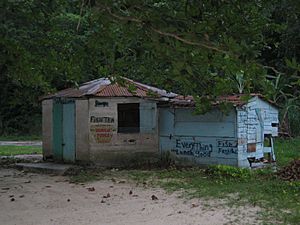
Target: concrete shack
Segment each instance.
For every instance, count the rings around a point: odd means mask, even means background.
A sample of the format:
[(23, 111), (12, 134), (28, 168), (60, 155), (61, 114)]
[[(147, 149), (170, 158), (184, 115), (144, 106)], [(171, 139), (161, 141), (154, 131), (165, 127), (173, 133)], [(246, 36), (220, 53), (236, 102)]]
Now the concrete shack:
[(52, 158), (57, 161), (72, 162), (90, 162), (105, 166), (119, 166), (127, 164), (135, 160), (149, 159), (153, 157), (158, 158), (159, 154), (158, 125), (158, 119), (157, 102), (167, 101), (177, 95), (163, 90), (136, 82), (123, 77), (122, 86), (117, 83), (112, 83), (108, 78), (102, 78), (85, 83), (78, 88), (74, 88), (63, 90), (55, 94), (44, 97), (42, 101), (43, 119), (43, 155), (45, 159)]
[(103, 166), (122, 166), (132, 163), (150, 161), (167, 154), (179, 163), (200, 165), (223, 164), (249, 168), (252, 162), (264, 160), (266, 155), (270, 161), (275, 160), (273, 144), (273, 137), (277, 136), (278, 130), (278, 110), (270, 102), (266, 101), (259, 95), (252, 95), (249, 101), (243, 101), (241, 95), (236, 95), (220, 98), (220, 101), (232, 103), (232, 108), (228, 114), (222, 113), (218, 108), (218, 101), (211, 111), (203, 115), (193, 115), (195, 104), (192, 97), (185, 97), (127, 79), (123, 78), (122, 85), (116, 82), (112, 82), (105, 77), (82, 84), (79, 88), (72, 88), (44, 97), (42, 101), (43, 117), (43, 155), (45, 159), (52, 158), (56, 161), (83, 163), (93, 163)]

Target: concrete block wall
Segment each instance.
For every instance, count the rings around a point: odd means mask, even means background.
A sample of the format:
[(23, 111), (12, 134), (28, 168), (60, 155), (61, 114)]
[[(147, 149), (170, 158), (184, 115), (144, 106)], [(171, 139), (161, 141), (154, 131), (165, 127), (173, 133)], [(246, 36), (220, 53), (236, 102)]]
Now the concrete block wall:
[[(157, 123), (156, 102), (139, 98), (117, 98), (93, 98), (89, 99), (89, 113), (88, 117), (89, 121), (88, 124), (89, 128), (89, 148), (90, 160), (100, 165), (106, 166), (110, 166), (124, 164), (129, 161), (134, 159), (138, 154), (138, 158), (142, 158), (143, 154), (147, 157), (158, 155), (158, 138), (157, 131), (158, 133)], [(126, 103), (140, 103), (140, 108), (142, 104), (149, 104), (155, 108), (153, 108), (154, 118), (154, 127), (150, 129), (146, 129), (145, 127), (141, 128), (139, 133), (118, 133), (118, 104), (123, 104)], [(142, 121), (139, 122), (144, 125)], [(140, 119), (142, 120), (142, 115)]]
[(53, 154), (53, 143), (52, 145), (53, 138), (52, 119), (53, 102), (50, 98), (50, 100), (46, 100), (42, 101), (42, 139), (43, 145), (42, 143), (43, 152), (43, 156), (45, 159), (52, 156)]
[(87, 99), (77, 99), (75, 102), (75, 109), (76, 115), (75, 119), (76, 135), (76, 144), (75, 142), (76, 149), (75, 158), (76, 156), (76, 161), (87, 162), (90, 160), (89, 145), (89, 100)]

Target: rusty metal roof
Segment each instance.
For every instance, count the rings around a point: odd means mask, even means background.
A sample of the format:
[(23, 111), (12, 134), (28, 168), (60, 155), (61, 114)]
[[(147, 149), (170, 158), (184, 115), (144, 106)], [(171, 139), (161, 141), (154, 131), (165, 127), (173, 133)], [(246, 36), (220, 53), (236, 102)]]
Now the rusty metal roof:
[(171, 105), (177, 107), (193, 107), (195, 106), (195, 102), (193, 96), (188, 95), (188, 96), (179, 95), (177, 96), (171, 100), (170, 101)]
[[(244, 94), (236, 94), (224, 96), (217, 97), (215, 101), (211, 104), (216, 105), (218, 105), (222, 103), (230, 103), (234, 106), (236, 107), (241, 106), (247, 103), (248, 101), (247, 97), (259, 97), (276, 106), (273, 102), (267, 99), (262, 95), (257, 93), (253, 93), (248, 95)], [(170, 100), (171, 104), (176, 107), (195, 107), (195, 102), (193, 96), (185, 96), (179, 95), (172, 99)]]
[(151, 86), (140, 83), (127, 78), (122, 77), (122, 85), (117, 82), (113, 82), (108, 78), (102, 78), (90, 81), (83, 84), (77, 88), (71, 88), (60, 91), (54, 94), (43, 97), (42, 99), (46, 99), (58, 97), (73, 97), (75, 98), (87, 96), (112, 97), (127, 97), (160, 98), (173, 98), (177, 96), (177, 94), (161, 89)]
[(117, 84), (113, 84), (105, 87), (97, 93), (96, 92), (96, 96), (106, 97), (111, 96), (122, 96), (127, 97), (132, 96), (145, 97), (147, 96), (147, 92), (138, 88), (132, 91), (129, 91), (128, 88), (121, 86)]
[[(195, 102), (193, 96), (188, 96), (178, 95), (174, 93), (148, 85), (140, 83), (124, 77), (121, 77), (121, 81), (122, 85), (116, 80), (111, 79), (107, 78), (102, 78), (90, 81), (85, 83), (81, 85), (77, 88), (71, 88), (60, 91), (54, 94), (42, 97), (41, 100), (46, 99), (58, 97), (67, 98), (76, 98), (88, 96), (107, 97), (133, 97), (150, 98), (162, 100), (169, 101), (172, 106), (177, 107), (195, 107)], [(257, 96), (263, 99), (276, 106), (275, 104), (267, 99), (261, 94), (254, 93), (249, 95), (243, 94), (236, 94), (218, 97), (213, 103), (213, 105), (218, 105), (224, 102), (231, 103), (235, 107), (243, 105), (247, 103), (247, 96), (253, 97)]]

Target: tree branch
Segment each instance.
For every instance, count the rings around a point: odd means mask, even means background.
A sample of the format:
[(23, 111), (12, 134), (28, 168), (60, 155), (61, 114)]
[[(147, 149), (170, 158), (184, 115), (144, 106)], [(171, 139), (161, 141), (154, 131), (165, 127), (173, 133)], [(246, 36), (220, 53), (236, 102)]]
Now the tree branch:
[[(161, 35), (173, 38), (183, 43), (195, 46), (199, 46), (208, 49), (218, 52), (228, 54), (230, 53), (226, 51), (213, 46), (208, 45), (203, 43), (191, 41), (183, 38), (176, 34), (172, 33), (165, 32), (152, 26), (150, 26), (150, 29), (156, 33)], [(131, 17), (124, 17), (116, 14), (112, 12), (110, 8), (107, 7), (106, 9), (111, 16), (120, 20), (127, 21), (135, 22), (140, 24), (144, 24), (145, 22), (139, 19)]]
[(106, 9), (110, 15), (120, 20), (127, 21), (129, 21), (139, 23), (144, 23), (143, 21), (132, 17), (124, 17), (113, 13), (109, 7), (106, 7)]
[(162, 31), (153, 27), (151, 27), (151, 31), (152, 30), (157, 33), (161, 35), (171, 37), (186, 44), (203, 47), (208, 49), (222, 53), (229, 54), (227, 51), (220, 49), (217, 48), (213, 46), (208, 45), (203, 43), (195, 42), (185, 39), (175, 34)]
[[(214, 46), (209, 45), (204, 43), (191, 41), (181, 37), (178, 35), (173, 33), (165, 32), (152, 26), (150, 26), (150, 29), (156, 33), (160, 35), (173, 38), (181, 42), (189, 45), (202, 47), (213, 51), (230, 55), (235, 57), (236, 58), (238, 57), (234, 55), (229, 53), (229, 52), (222, 49), (220, 49)], [(133, 22), (141, 24), (145, 24), (145, 21), (132, 17), (126, 17), (118, 15), (112, 12), (110, 8), (109, 7), (105, 7), (106, 11), (113, 17), (119, 20)], [(276, 73), (277, 74), (284, 74), (271, 66), (267, 66), (257, 63), (257, 65), (261, 66), (261, 67), (266, 69), (270, 69)]]
[(283, 74), (283, 73), (274, 68), (275, 67), (269, 66), (261, 65), (263, 68), (270, 69), (276, 73), (277, 74)]
[(79, 17), (80, 15), (76, 29), (77, 33), (78, 32), (80, 27), (82, 16), (84, 5), (84, 1), (86, 0), (82, 0), (82, 2), (80, 10), (80, 14)]

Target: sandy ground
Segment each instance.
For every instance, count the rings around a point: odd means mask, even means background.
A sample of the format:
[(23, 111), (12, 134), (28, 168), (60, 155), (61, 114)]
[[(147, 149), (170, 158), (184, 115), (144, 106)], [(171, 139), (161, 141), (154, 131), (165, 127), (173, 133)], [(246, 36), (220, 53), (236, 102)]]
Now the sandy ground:
[[(46, 225), (90, 224), (109, 225), (170, 225), (243, 224), (258, 224), (257, 215), (259, 208), (244, 207), (236, 208), (231, 208), (222, 204), (218, 201), (206, 201), (199, 199), (190, 199), (180, 198), (178, 193), (168, 194), (161, 189), (140, 187), (131, 181), (121, 180), (105, 180), (93, 182), (86, 184), (73, 184), (69, 182), (67, 177), (27, 173), (11, 169), (0, 169), (0, 224), (4, 225), (8, 224), (29, 225), (33, 224)], [(158, 199), (152, 200), (152, 195), (155, 195)]]

